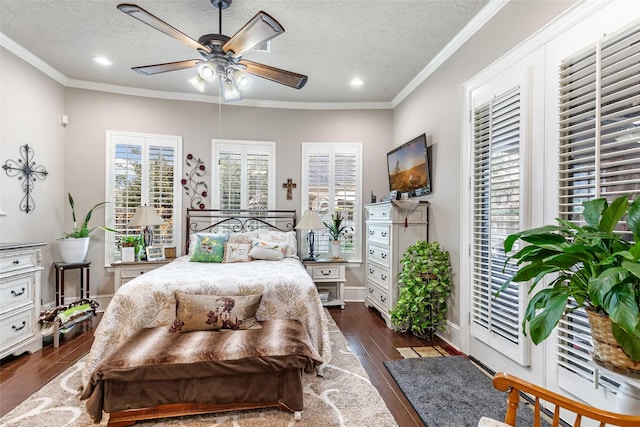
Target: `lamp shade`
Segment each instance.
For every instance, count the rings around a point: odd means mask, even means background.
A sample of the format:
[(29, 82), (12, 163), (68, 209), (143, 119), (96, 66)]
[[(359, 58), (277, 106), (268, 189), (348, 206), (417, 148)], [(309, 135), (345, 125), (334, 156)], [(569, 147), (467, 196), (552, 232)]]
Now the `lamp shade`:
[(325, 226), (321, 219), (319, 215), (316, 211), (305, 211), (299, 223), (294, 227), (297, 229), (306, 229), (308, 230), (321, 229), (325, 228)]
[(145, 226), (160, 225), (164, 223), (163, 219), (159, 216), (154, 208), (150, 206), (139, 206), (136, 210), (134, 214), (129, 221), (127, 225), (134, 226)]

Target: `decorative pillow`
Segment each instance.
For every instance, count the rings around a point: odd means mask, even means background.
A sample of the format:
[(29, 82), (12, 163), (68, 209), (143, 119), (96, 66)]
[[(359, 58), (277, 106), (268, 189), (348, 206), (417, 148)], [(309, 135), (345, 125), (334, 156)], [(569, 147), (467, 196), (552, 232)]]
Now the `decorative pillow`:
[(268, 242), (254, 238), (251, 249), (249, 253), (252, 259), (266, 260), (275, 261), (283, 259), (286, 249), (286, 245), (282, 245), (277, 243)]
[(176, 317), (169, 332), (184, 332), (200, 330), (239, 329), (247, 329), (260, 327), (255, 318), (262, 296), (262, 294), (239, 296), (226, 296), (195, 294), (190, 294), (175, 292), (176, 306)]
[(194, 253), (200, 238), (205, 236), (222, 237), (226, 236), (228, 241), (229, 235), (228, 233), (223, 233), (217, 232), (219, 233), (194, 233), (190, 235), (190, 237), (189, 250), (188, 255), (192, 256)]
[(234, 233), (230, 234), (228, 242), (236, 244), (251, 244), (253, 240), (258, 238), (258, 231), (250, 231), (252, 232)]
[(249, 252), (251, 248), (251, 243), (231, 243), (227, 242), (224, 246), (224, 263), (243, 262), (251, 261), (251, 257), (249, 256)]
[(269, 242), (279, 243), (286, 246), (285, 257), (295, 258), (298, 259), (297, 250), (297, 243), (296, 232), (294, 231), (285, 232), (273, 230), (264, 230), (259, 232), (258, 239), (263, 240)]
[(190, 261), (197, 262), (205, 262), (220, 263), (223, 261), (224, 253), (224, 245), (228, 239), (228, 235), (202, 235), (199, 239)]

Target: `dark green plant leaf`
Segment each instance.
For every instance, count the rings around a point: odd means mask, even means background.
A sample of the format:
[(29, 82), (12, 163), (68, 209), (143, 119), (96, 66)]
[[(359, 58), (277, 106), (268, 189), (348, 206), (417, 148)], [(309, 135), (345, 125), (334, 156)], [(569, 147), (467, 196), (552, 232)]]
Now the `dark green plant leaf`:
[(629, 356), (632, 361), (636, 362), (640, 362), (640, 324), (632, 334), (629, 333), (614, 322), (612, 325), (612, 332), (616, 340), (620, 345), (627, 356)]
[(588, 281), (588, 293), (593, 305), (597, 307), (602, 306), (607, 295), (615, 285), (624, 281), (629, 275), (628, 271), (621, 267), (613, 267), (606, 270), (596, 277)]
[(569, 295), (566, 288), (556, 288), (551, 290), (544, 297), (544, 310), (536, 311), (532, 312), (532, 317), (529, 321), (529, 331), (532, 341), (536, 344), (538, 344), (547, 338), (556, 326), (564, 313)]
[(600, 198), (581, 203), (584, 208), (583, 212), (583, 216), (587, 224), (588, 225), (597, 228), (599, 226), (603, 211), (607, 208), (607, 202), (605, 198)]
[(636, 242), (640, 241), (640, 195), (635, 197), (635, 199), (629, 208), (626, 219), (628, 227), (633, 234), (634, 238)]
[(636, 329), (640, 320), (640, 316), (637, 302), (635, 299), (633, 291), (628, 283), (620, 283), (615, 285), (611, 292), (606, 295), (602, 305), (604, 309), (611, 319), (613, 323), (617, 324), (629, 333), (633, 333)]
[(620, 220), (625, 214), (629, 207), (628, 196), (624, 195), (614, 200), (604, 211), (600, 222), (598, 225), (598, 230), (608, 233), (612, 232)]

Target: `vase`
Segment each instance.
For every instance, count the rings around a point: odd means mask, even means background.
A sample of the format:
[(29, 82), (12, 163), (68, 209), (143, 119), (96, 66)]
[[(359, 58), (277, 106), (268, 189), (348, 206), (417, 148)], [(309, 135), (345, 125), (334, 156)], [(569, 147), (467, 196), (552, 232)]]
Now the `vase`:
[(640, 362), (633, 362), (622, 349), (616, 340), (612, 332), (612, 322), (609, 316), (597, 312), (593, 310), (587, 309), (589, 323), (592, 335), (593, 347), (592, 357), (595, 362), (612, 371), (625, 375), (629, 375), (640, 379)]
[(82, 238), (66, 238), (59, 240), (59, 250), (62, 258), (65, 263), (79, 263), (84, 261), (88, 252), (90, 237), (86, 237)]
[(121, 260), (124, 262), (134, 262), (136, 259), (136, 248), (134, 247), (122, 247), (121, 250)]
[(338, 240), (332, 240), (331, 243), (331, 250), (330, 254), (332, 259), (340, 259), (340, 250), (341, 242)]

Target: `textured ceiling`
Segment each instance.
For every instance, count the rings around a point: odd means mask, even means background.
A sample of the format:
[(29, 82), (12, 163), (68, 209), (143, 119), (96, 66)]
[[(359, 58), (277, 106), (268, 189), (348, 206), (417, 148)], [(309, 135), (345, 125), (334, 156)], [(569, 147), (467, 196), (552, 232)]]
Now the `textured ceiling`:
[[(285, 29), (285, 33), (272, 40), (271, 52), (250, 52), (243, 58), (310, 76), (307, 85), (299, 91), (254, 76), (249, 87), (242, 90), (246, 100), (266, 101), (332, 103), (389, 103), (403, 90), (488, 2), (488, 0), (383, 0), (355, 1), (285, 0), (234, 0), (232, 5), (223, 12), (222, 33), (231, 36), (260, 10), (270, 13)], [(0, 0), (0, 32), (69, 79), (69, 86), (90, 87), (94, 83), (185, 94), (200, 94), (187, 82), (197, 71), (189, 69), (148, 76), (133, 72), (130, 67), (201, 58), (195, 50), (117, 10), (120, 1), (98, 0)], [(208, 0), (143, 0), (131, 1), (196, 40), (203, 34), (218, 33), (218, 13)], [(95, 64), (91, 57), (102, 54), (114, 62), (107, 68)], [(348, 82), (356, 76), (366, 81), (363, 87), (353, 90)], [(215, 98), (218, 94), (218, 85), (209, 83), (205, 94)]]

